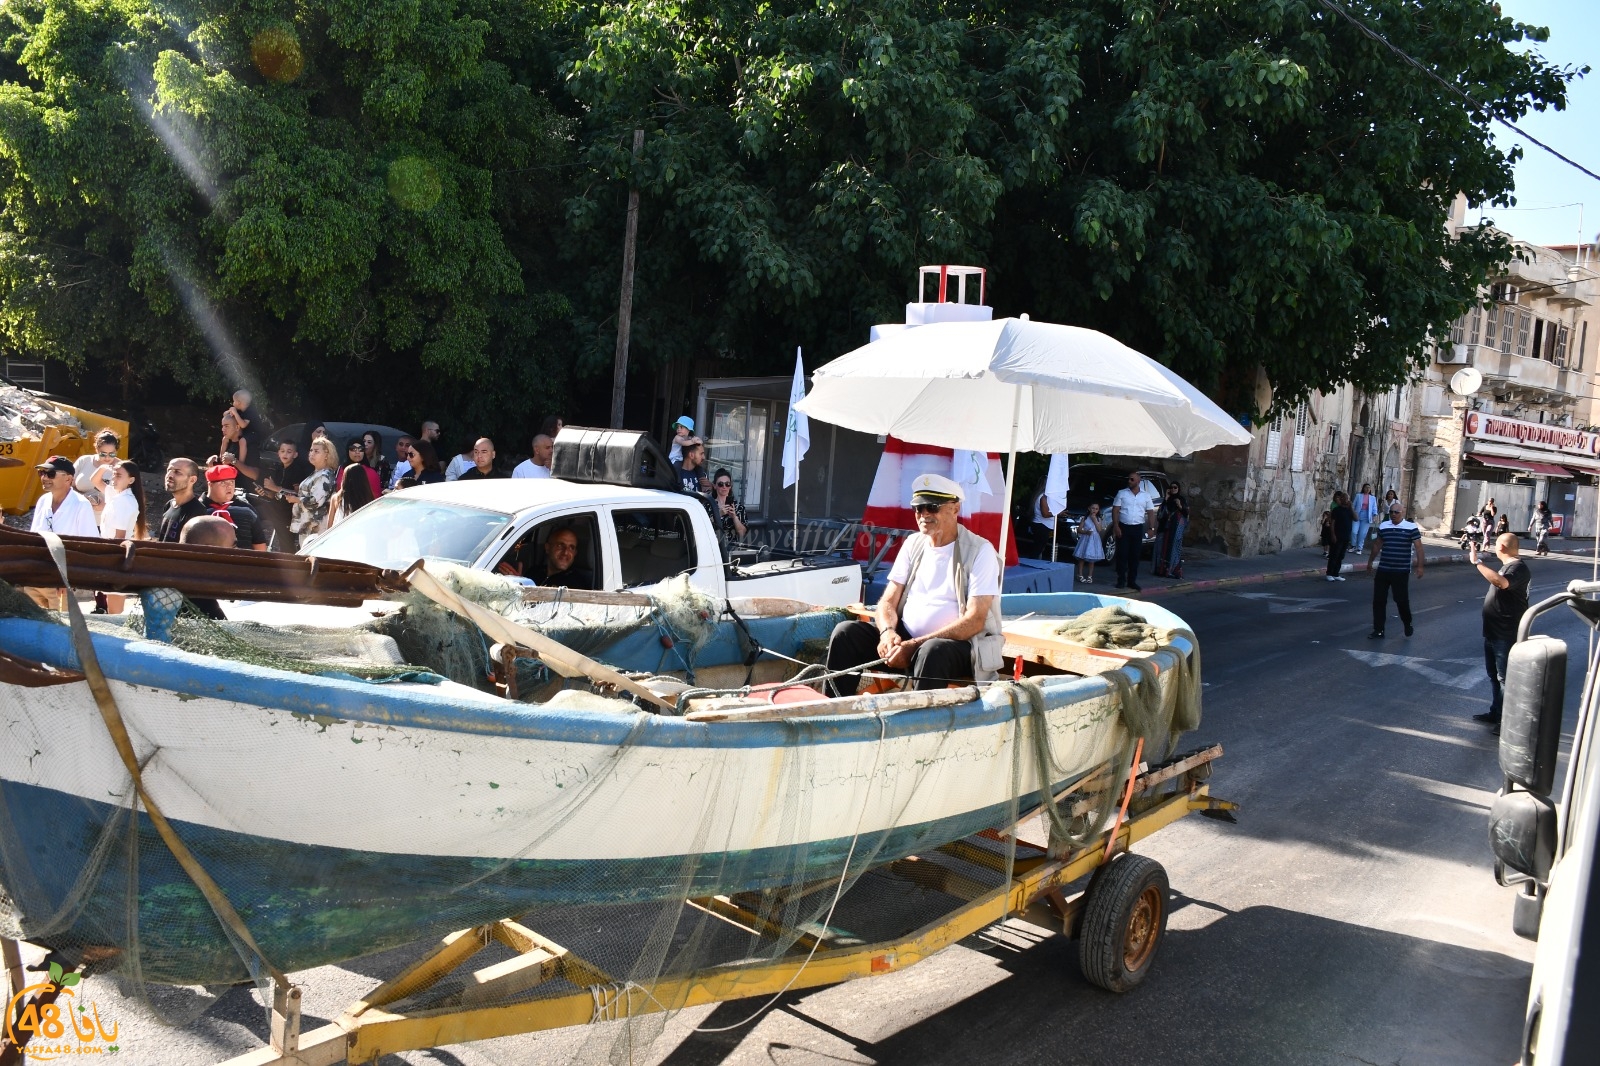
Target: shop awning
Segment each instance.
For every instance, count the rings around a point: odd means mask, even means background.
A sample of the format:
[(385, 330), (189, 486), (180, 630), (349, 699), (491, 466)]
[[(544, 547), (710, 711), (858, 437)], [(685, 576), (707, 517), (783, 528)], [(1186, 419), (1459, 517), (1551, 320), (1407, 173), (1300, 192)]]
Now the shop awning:
[(1513, 470), (1524, 473), (1565, 478), (1574, 477), (1573, 472), (1567, 468), (1553, 464), (1536, 462), (1514, 458), (1474, 453), (1467, 457), (1473, 461), (1482, 465)]

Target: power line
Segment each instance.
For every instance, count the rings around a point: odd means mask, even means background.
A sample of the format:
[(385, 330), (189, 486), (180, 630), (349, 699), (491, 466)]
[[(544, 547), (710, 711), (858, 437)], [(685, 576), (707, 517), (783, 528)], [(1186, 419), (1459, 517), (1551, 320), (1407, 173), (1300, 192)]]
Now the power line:
[[(1489, 115), (1490, 109), (1481, 104), (1466, 92), (1448, 81), (1433, 70), (1390, 42), (1384, 37), (1351, 14), (1335, 0), (1318, 0), (1323, 7), (1343, 18), (1364, 35), (1392, 52), (1411, 66), (1459, 97), (1474, 109)], [(1523, 130), (1507, 119), (1491, 115), (1494, 120), (1543, 150), (1595, 180), (1600, 181), (1600, 175), (1572, 159)]]

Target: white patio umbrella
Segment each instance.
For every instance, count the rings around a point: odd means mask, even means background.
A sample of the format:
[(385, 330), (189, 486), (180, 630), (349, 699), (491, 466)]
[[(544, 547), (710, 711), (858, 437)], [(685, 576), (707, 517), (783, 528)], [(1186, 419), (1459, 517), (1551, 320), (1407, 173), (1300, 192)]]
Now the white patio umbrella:
[(805, 415), (861, 432), (893, 435), (905, 441), (954, 448), (1011, 453), (999, 545), (1002, 552), (1007, 539), (1017, 451), (1086, 452), (1157, 456), (1182, 455), (1224, 444), (1248, 444), (1251, 434), (1197, 389), (1162, 365), (1096, 330), (1006, 317), (992, 322), (951, 322), (912, 327), (862, 347), (816, 369), (812, 391), (798, 407)]

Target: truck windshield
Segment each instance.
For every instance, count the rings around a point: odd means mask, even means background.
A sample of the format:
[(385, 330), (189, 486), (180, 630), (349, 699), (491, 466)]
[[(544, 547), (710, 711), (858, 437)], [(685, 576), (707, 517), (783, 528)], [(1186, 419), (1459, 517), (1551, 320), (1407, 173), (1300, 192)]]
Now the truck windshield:
[(384, 497), (339, 520), (337, 525), (300, 553), (309, 556), (354, 561), (391, 569), (404, 569), (420, 558), (437, 559), (469, 566), (476, 562), (486, 547), (512, 521), (509, 515), (462, 506), (395, 495)]

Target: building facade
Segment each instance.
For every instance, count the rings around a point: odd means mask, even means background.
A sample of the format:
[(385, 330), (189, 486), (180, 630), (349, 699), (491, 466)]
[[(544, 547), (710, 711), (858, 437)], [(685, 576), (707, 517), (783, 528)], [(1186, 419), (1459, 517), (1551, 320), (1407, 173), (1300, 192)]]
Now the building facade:
[[(1418, 387), (1412, 434), (1418, 443), (1414, 463), (1413, 514), (1426, 531), (1456, 531), (1492, 498), (1515, 530), (1525, 531), (1535, 503), (1546, 500), (1565, 533), (1591, 536), (1596, 528), (1595, 484), (1600, 472), (1600, 415), (1595, 406), (1596, 347), (1600, 344), (1600, 316), (1594, 311), (1600, 280), (1588, 247), (1555, 249), (1515, 241), (1516, 257), (1482, 294), (1484, 301), (1454, 324), (1449, 343), (1438, 347)], [(1458, 199), (1453, 225), (1464, 229), (1465, 202)]]
[[(1330, 506), (1335, 490), (1352, 494), (1368, 483), (1380, 497), (1391, 487), (1404, 499), (1410, 489), (1410, 415), (1414, 389), (1407, 385), (1373, 395), (1347, 386), (1326, 394), (1316, 393), (1294, 410), (1255, 428), (1251, 445), (1213, 449), (1185, 459), (1159, 461), (1155, 464), (1185, 486), (1191, 509), (1190, 540), (1235, 555), (1270, 554), (1319, 542), (1322, 511)], [(1271, 391), (1264, 378), (1258, 382), (1257, 406), (1271, 407)]]

